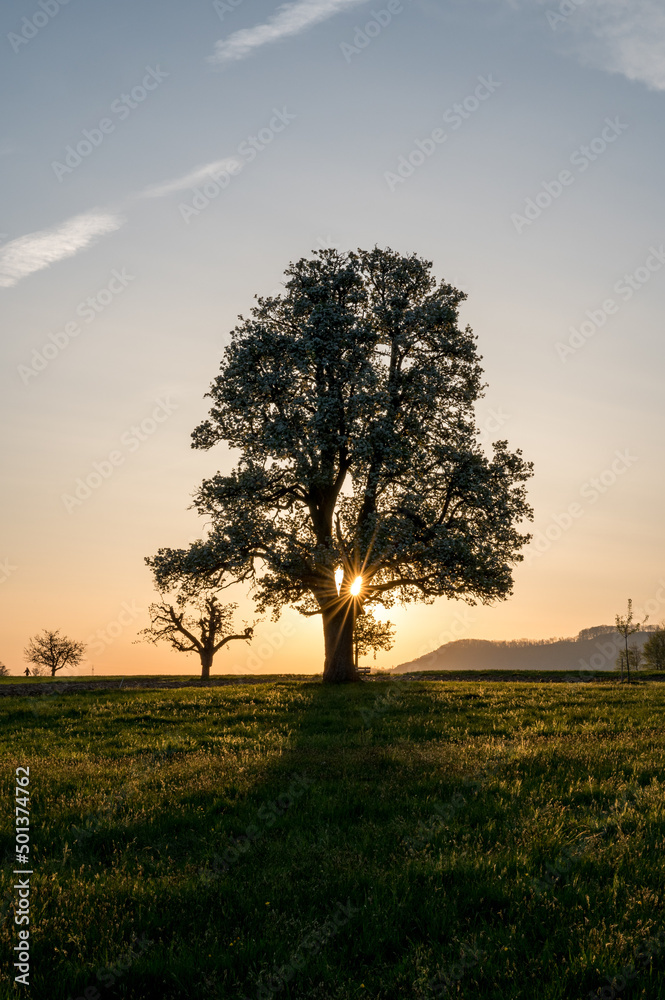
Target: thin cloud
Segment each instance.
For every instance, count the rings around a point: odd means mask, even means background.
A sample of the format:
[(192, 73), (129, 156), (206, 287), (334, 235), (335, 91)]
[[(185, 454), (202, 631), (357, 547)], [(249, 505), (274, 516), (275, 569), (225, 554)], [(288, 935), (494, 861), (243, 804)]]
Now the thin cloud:
[(367, 2), (367, 0), (296, 0), (296, 2), (282, 4), (268, 21), (252, 28), (239, 30), (228, 37), (216, 42), (214, 55), (208, 58), (213, 63), (240, 60), (259, 47), (296, 35), (340, 12)]
[(149, 186), (141, 193), (140, 198), (161, 198), (177, 192), (190, 189), (207, 180), (216, 173), (237, 171), (241, 165), (239, 160), (232, 158), (226, 158), (196, 168), (185, 175), (159, 184)]
[(98, 238), (119, 229), (124, 221), (120, 216), (101, 212), (90, 212), (75, 216), (55, 227), (28, 234), (17, 238), (0, 248), (0, 287), (10, 287), (29, 275), (46, 268), (59, 261), (72, 256), (96, 242)]
[[(31, 233), (14, 239), (0, 248), (0, 288), (12, 287), (24, 278), (78, 253), (93, 245), (100, 238), (121, 228), (125, 221), (124, 217), (114, 211), (95, 210), (77, 215), (52, 228)], [(125, 203), (125, 207), (136, 199), (165, 197), (171, 194), (194, 187), (222, 171), (237, 172), (242, 166), (240, 161), (231, 156), (196, 168), (183, 176), (150, 186), (137, 195), (131, 196)], [(0, 242), (7, 235), (0, 233)]]
[(578, 56), (587, 64), (614, 73), (622, 74), (630, 80), (643, 83), (653, 90), (665, 90), (665, 11), (660, 0), (586, 0), (587, 7), (580, 8), (579, 12), (581, 16), (577, 25), (571, 19), (575, 37), (574, 43)]
[(562, 3), (558, 0), (505, 0), (512, 9), (524, 8), (539, 9), (550, 25), (560, 46), (584, 64), (607, 72), (620, 74), (632, 81), (640, 82), (654, 90), (665, 90), (665, 10), (661, 0), (574, 0), (574, 5)]

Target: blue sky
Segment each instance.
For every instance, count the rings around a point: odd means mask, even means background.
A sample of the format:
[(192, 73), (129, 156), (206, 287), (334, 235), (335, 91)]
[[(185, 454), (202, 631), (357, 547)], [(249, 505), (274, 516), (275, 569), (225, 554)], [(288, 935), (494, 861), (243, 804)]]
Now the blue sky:
[[(43, 627), (60, 627), (80, 640), (96, 636), (95, 671), (196, 669), (196, 662), (132, 643), (153, 593), (142, 559), (162, 545), (184, 545), (202, 530), (188, 504), (201, 477), (234, 463), (223, 447), (204, 454), (189, 449), (189, 435), (206, 411), (204, 396), (237, 315), (248, 311), (254, 294), (274, 291), (287, 264), (319, 246), (388, 246), (432, 259), (435, 273), (469, 293), (462, 317), (477, 333), (489, 388), (477, 411), (485, 442), (504, 436), (537, 465), (531, 493), (540, 545), (515, 572), (515, 596), (504, 605), (470, 609), (451, 603), (397, 610), (398, 644), (376, 663), (401, 663), (452, 637), (514, 638), (569, 634), (612, 618), (630, 596), (660, 621), (665, 615), (656, 598), (663, 567), (662, 332), (665, 238), (662, 174), (665, 85), (665, 14), (656, 3), (589, 0), (554, 3), (312, 0), (281, 5), (251, 0), (189, 3), (45, 1), (4, 6), (2, 16), (4, 107), (0, 139), (3, 464), (0, 594), (3, 620), (0, 659), (17, 672), (27, 637)], [(287, 635), (265, 641), (264, 669), (321, 669), (320, 625), (285, 615)], [(66, 500), (99, 467), (108, 474), (77, 503)], [(217, 669), (245, 668), (248, 649), (230, 652)]]

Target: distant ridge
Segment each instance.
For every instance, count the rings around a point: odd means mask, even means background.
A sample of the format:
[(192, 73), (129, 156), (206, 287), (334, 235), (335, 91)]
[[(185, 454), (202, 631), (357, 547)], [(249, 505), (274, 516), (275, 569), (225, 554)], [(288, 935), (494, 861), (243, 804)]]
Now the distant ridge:
[[(581, 630), (576, 637), (533, 640), (496, 641), (472, 639), (462, 639), (447, 643), (437, 649), (414, 660), (401, 664), (394, 668), (394, 673), (434, 670), (549, 670), (590, 671), (613, 670), (623, 640), (612, 625), (603, 625)], [(649, 626), (631, 637), (630, 644), (641, 648), (655, 626)]]

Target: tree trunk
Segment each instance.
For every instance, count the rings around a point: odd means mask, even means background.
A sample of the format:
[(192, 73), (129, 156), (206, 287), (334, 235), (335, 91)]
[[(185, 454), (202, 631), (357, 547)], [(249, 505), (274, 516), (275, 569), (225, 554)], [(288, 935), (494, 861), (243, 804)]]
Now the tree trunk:
[(212, 664), (214, 654), (206, 650), (200, 651), (201, 667), (202, 665), (201, 680), (204, 683), (208, 683), (210, 679), (210, 671)]
[(358, 675), (354, 665), (353, 650), (353, 633), (354, 629), (353, 608), (353, 602), (349, 602), (340, 608), (336, 606), (333, 610), (328, 611), (324, 610), (322, 614), (324, 634), (325, 652), (325, 659), (323, 675), (323, 681), (329, 683), (344, 683), (358, 680)]

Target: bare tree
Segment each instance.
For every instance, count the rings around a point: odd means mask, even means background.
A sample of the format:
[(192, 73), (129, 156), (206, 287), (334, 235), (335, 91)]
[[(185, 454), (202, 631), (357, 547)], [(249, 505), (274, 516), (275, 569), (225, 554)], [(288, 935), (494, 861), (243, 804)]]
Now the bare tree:
[(80, 663), (86, 648), (84, 643), (76, 642), (60, 635), (60, 631), (42, 630), (42, 633), (31, 638), (29, 644), (24, 651), (24, 658), (34, 665), (33, 675), (38, 675), (43, 671), (50, 672), (50, 676), (55, 676), (56, 672), (68, 666), (76, 666)]
[[(149, 610), (151, 625), (138, 634), (146, 641), (156, 644), (162, 641), (168, 642), (172, 648), (180, 652), (197, 652), (201, 662), (201, 681), (208, 682), (214, 656), (224, 646), (234, 640), (251, 641), (254, 626), (246, 626), (243, 632), (233, 632), (233, 620), (238, 605), (234, 603), (224, 605), (219, 602), (217, 590), (225, 588), (216, 581), (217, 586), (212, 586), (209, 579), (194, 579), (188, 574), (183, 574), (171, 599), (167, 599), (167, 592), (161, 591), (161, 601), (150, 605)], [(148, 565), (153, 567), (153, 560), (145, 559)]]
[(642, 623), (635, 622), (633, 616), (632, 599), (628, 598), (627, 613), (624, 617), (617, 615), (615, 617), (615, 626), (620, 635), (624, 638), (625, 648), (620, 659), (621, 675), (621, 681), (623, 684), (623, 669), (625, 664), (627, 671), (627, 680), (630, 684), (630, 670), (631, 660), (628, 642), (630, 636), (640, 631), (648, 620), (648, 615)]
[(10, 675), (10, 673), (8, 669), (4, 663), (0, 663), (0, 677), (5, 677)]

